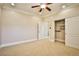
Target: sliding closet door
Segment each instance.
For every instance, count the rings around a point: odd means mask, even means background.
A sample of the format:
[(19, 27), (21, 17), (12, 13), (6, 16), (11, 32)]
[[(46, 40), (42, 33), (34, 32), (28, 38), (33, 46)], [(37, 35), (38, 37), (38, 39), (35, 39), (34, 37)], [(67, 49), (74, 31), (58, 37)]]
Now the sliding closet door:
[(65, 24), (66, 25), (65, 28), (66, 34), (65, 32), (66, 36), (66, 45), (70, 46), (71, 47), (79, 48), (79, 16), (75, 17), (74, 17), (66, 19)]

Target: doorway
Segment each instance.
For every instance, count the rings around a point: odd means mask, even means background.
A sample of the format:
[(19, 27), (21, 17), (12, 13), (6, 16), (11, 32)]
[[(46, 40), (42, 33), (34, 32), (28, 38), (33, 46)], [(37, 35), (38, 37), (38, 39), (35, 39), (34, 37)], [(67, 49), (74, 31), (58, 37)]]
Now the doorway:
[(48, 22), (40, 22), (38, 25), (38, 35), (37, 36), (39, 40), (42, 39), (47, 39), (48, 37)]
[(65, 43), (65, 19), (61, 19), (63, 20), (59, 20), (55, 21), (55, 41), (56, 41), (60, 42)]

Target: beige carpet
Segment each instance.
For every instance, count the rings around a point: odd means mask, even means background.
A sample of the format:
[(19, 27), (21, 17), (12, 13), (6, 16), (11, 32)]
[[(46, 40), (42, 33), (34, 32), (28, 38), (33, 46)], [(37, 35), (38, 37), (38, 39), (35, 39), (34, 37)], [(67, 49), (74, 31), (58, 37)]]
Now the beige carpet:
[(66, 55), (67, 56), (72, 55), (70, 56), (74, 55), (75, 57), (75, 55), (79, 56), (79, 49), (72, 48), (70, 47), (64, 46), (64, 44), (57, 42), (55, 42), (55, 43), (48, 40), (47, 40), (43, 39), (45, 40), (40, 40), (28, 43), (20, 44), (13, 46), (0, 49), (0, 55), (7, 56), (12, 56), (10, 55), (15, 56), (61, 56), (59, 55), (63, 56)]

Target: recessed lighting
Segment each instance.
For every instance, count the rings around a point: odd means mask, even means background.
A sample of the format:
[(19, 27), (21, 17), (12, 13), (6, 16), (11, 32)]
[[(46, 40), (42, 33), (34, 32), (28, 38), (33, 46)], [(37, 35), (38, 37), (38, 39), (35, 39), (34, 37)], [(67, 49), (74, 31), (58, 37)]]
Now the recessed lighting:
[(66, 8), (66, 5), (62, 5), (62, 8)]
[(10, 4), (13, 6), (15, 6), (15, 4), (13, 3)]

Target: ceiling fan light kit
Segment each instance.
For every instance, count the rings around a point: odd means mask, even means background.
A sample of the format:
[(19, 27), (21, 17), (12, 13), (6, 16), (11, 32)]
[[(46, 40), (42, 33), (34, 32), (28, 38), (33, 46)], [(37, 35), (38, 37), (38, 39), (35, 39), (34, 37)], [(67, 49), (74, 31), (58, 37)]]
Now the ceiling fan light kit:
[(43, 5), (40, 5), (40, 7), (45, 9), (46, 5), (45, 4), (41, 4)]
[(51, 3), (43, 3), (45, 4), (35, 5), (37, 6), (32, 6), (32, 8), (40, 7), (39, 13), (40, 12), (44, 9), (48, 9), (46, 10), (51, 11), (51, 9), (46, 5), (53, 4)]

